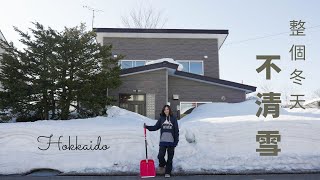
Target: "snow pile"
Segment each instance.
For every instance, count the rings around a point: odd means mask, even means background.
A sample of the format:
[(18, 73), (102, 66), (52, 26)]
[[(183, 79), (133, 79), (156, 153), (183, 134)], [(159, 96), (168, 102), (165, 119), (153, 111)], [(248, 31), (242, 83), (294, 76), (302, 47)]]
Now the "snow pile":
[(146, 62), (146, 65), (152, 64), (159, 63), (166, 61), (170, 63), (176, 64), (179, 65), (177, 70), (180, 71), (182, 71), (183, 67), (184, 66), (180, 63), (171, 58), (161, 58), (163, 59), (154, 60)]
[(130, 111), (128, 111), (124, 109), (120, 108), (117, 106), (112, 106), (107, 109), (107, 113), (108, 117), (115, 117), (128, 116), (133, 117), (133, 119), (147, 118), (145, 116), (141, 116), (140, 114), (133, 113)]
[[(255, 105), (255, 100), (249, 100), (244, 102), (238, 103), (225, 103), (221, 102), (205, 104), (201, 105), (193, 110), (191, 114), (188, 115), (183, 118), (183, 122), (188, 121), (198, 121), (202, 119), (211, 118), (219, 118), (234, 116), (241, 116), (254, 115), (257, 113), (258, 107), (256, 103)], [(280, 109), (280, 114), (281, 114), (285, 113), (285, 109)], [(245, 120), (247, 119), (238, 118), (240, 119), (235, 119), (238, 121)]]
[[(231, 104), (225, 103), (211, 103), (202, 105), (194, 109), (192, 113), (184, 117), (180, 121), (181, 136), (186, 138), (186, 141), (182, 141), (176, 151), (176, 166), (185, 171), (192, 172), (217, 172), (221, 173), (254, 172), (292, 172), (315, 171), (320, 171), (320, 110), (317, 112), (293, 113), (281, 108), (279, 118), (272, 118), (269, 114), (266, 118), (262, 116), (258, 117), (255, 115), (259, 107), (256, 105), (254, 100), (241, 103), (235, 103)], [(281, 141), (277, 143), (281, 151), (277, 156), (260, 156), (256, 149), (259, 149), (259, 142), (256, 142), (257, 131), (278, 131), (281, 136)]]
[[(304, 112), (291, 112), (282, 108), (279, 118), (266, 117), (256, 117), (258, 106), (252, 100), (241, 103), (212, 103), (199, 106), (190, 114), (179, 120), (180, 134), (180, 140), (175, 152), (173, 167), (173, 173), (221, 173), (280, 172), (320, 171), (320, 111)], [(109, 117), (101, 117), (62, 121), (47, 120), (34, 122), (0, 124), (0, 174), (6, 174), (25, 173), (35, 169), (45, 168), (54, 169), (66, 173), (75, 173), (84, 174), (88, 173), (109, 174), (139, 174), (139, 163), (145, 156), (143, 124), (154, 125), (156, 121), (140, 115), (112, 105), (107, 111)], [(256, 151), (259, 147), (256, 137), (258, 130), (274, 131), (278, 130), (282, 138), (278, 145), (281, 150), (277, 156), (260, 156)], [(78, 144), (93, 146), (97, 144), (97, 137), (101, 136), (101, 145), (108, 145), (108, 150), (59, 150), (58, 144), (51, 144), (49, 150), (39, 150), (48, 147), (48, 140), (38, 136), (48, 136), (52, 134), (52, 142), (57, 142), (61, 135), (61, 146), (69, 144), (69, 135), (71, 140), (71, 144), (75, 144), (76, 135)], [(149, 157), (155, 160), (156, 165), (158, 165), (157, 155), (159, 148), (159, 131), (153, 132), (147, 131)]]
[(291, 109), (287, 108), (280, 108), (280, 116), (277, 118), (272, 118), (271, 114), (265, 118), (261, 113), (260, 117), (255, 116), (259, 107), (255, 102), (255, 100), (249, 100), (239, 103), (225, 103), (221, 102), (204, 104), (194, 109), (191, 114), (189, 114), (183, 118), (183, 122), (190, 121), (200, 121), (204, 119), (210, 118), (214, 118), (216, 121), (219, 120), (225, 121), (224, 117), (236, 116), (240, 116), (239, 118), (233, 117), (234, 121), (246, 121), (251, 120), (255, 121), (259, 120), (263, 121), (284, 119), (290, 120), (299, 119), (309, 119), (309, 117), (316, 117), (320, 118), (320, 109), (314, 108), (308, 108), (304, 109), (300, 108), (295, 108)]
[[(143, 123), (154, 124), (156, 120), (152, 120), (138, 114), (114, 106), (107, 110), (110, 117), (100, 117), (84, 119), (68, 120), (46, 120), (33, 122), (13, 123), (0, 123), (0, 174), (6, 174), (27, 173), (32, 170), (45, 168), (57, 170), (66, 173), (134, 173), (139, 172), (139, 163), (145, 156), (145, 152)], [(98, 142), (98, 137), (101, 137), (100, 147), (106, 145), (111, 148), (104, 150), (62, 150), (63, 145), (69, 145), (69, 135), (71, 139), (71, 144), (75, 144), (77, 135), (77, 144), (88, 145), (94, 147)], [(156, 146), (159, 138), (157, 133), (148, 134), (149, 146)], [(52, 134), (51, 142), (57, 142), (60, 136), (64, 136), (61, 138), (60, 151), (57, 144), (51, 144), (47, 150), (41, 150), (38, 148), (47, 149), (49, 138), (39, 138), (39, 136), (44, 136), (48, 137)], [(150, 149), (149, 153), (151, 157), (155, 157), (157, 152)]]

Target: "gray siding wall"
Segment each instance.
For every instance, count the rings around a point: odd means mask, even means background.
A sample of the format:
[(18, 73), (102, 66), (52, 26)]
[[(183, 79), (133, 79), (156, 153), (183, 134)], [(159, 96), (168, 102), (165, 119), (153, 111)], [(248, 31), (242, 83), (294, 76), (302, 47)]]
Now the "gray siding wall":
[[(209, 84), (181, 78), (177, 77), (169, 76), (168, 88), (169, 86), (168, 98), (171, 107), (175, 115), (177, 114), (177, 105), (179, 105), (181, 101), (197, 101), (197, 102), (201, 101), (224, 102), (228, 102), (232, 103), (241, 102), (245, 101), (246, 96), (244, 91), (228, 88), (216, 85)], [(179, 94), (179, 100), (173, 100), (172, 97), (173, 94)], [(225, 101), (222, 101), (220, 97), (225, 96)]]
[[(216, 78), (219, 78), (219, 66), (218, 45), (216, 39), (186, 39), (164, 38), (113, 38), (105, 37), (103, 41), (104, 45), (110, 44), (114, 45), (112, 50), (113, 54), (119, 54), (126, 55), (125, 59), (134, 60), (153, 60), (163, 58), (172, 58), (175, 60), (203, 60), (204, 66), (204, 75)], [(204, 60), (204, 56), (208, 56), (208, 58)]]
[[(163, 106), (165, 105), (167, 101), (166, 96), (166, 69), (161, 69), (163, 70), (158, 70), (149, 72), (141, 73), (128, 76), (120, 77), (123, 82), (123, 83), (119, 88), (112, 90), (109, 89), (109, 96), (115, 96), (117, 100), (116, 104), (113, 105), (119, 106), (119, 93), (125, 93), (134, 94), (133, 90), (138, 89), (142, 91), (137, 94), (155, 94), (155, 119), (158, 119)], [(148, 99), (145, 100), (148, 101)]]

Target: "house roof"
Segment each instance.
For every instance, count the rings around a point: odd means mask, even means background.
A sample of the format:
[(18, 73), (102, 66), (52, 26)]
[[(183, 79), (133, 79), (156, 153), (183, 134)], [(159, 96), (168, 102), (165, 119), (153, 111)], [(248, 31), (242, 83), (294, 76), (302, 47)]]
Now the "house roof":
[(120, 75), (122, 76), (140, 73), (161, 69), (167, 68), (175, 70), (174, 71), (174, 75), (190, 79), (208, 83), (213, 84), (221, 85), (224, 86), (238, 89), (246, 91), (246, 93), (252, 92), (256, 92), (256, 87), (248, 85), (238, 83), (221, 79), (205, 76), (177, 70), (178, 66), (177, 64), (170, 63), (166, 61), (162, 61), (164, 62), (142, 66), (134, 67), (132, 68), (122, 69)]
[(223, 30), (205, 29), (152, 29), (134, 28), (94, 28), (92, 29), (96, 32), (114, 32), (133, 33), (177, 33), (194, 34), (228, 34), (228, 30)]
[(195, 79), (203, 81), (209, 82), (226, 86), (233, 87), (240, 89), (243, 89), (251, 92), (255, 92), (256, 91), (256, 87), (248, 85), (238, 83), (221, 79), (217, 78), (215, 78), (207, 76), (200, 75), (192, 73), (181, 71), (175, 71), (175, 75), (186, 77), (193, 79)]
[(93, 29), (97, 34), (97, 41), (101, 43), (103, 43), (103, 38), (106, 37), (112, 37), (139, 38), (183, 38), (206, 39), (217, 39), (218, 41), (218, 46), (220, 50), (220, 48), (226, 39), (229, 33), (229, 31), (220, 29), (221, 30), (213, 29), (153, 29), (133, 28), (93, 28)]

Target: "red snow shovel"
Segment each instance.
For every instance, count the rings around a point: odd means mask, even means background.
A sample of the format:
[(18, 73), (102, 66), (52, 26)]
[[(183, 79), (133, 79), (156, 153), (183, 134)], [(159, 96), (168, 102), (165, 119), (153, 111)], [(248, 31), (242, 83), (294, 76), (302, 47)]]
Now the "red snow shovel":
[(141, 160), (140, 165), (140, 174), (141, 178), (144, 178), (155, 177), (156, 175), (154, 160), (150, 159), (148, 159), (147, 150), (147, 145), (146, 132), (146, 128), (144, 128), (145, 144), (146, 154), (146, 158), (145, 160)]

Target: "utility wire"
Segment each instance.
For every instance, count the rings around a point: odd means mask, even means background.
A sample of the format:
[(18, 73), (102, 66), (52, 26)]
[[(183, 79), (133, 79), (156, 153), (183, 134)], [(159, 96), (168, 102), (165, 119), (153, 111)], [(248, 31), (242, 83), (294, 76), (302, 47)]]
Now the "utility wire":
[[(292, 31), (286, 31), (288, 32), (284, 32), (272, 34), (259, 37), (246, 39), (244, 40), (232, 42), (225, 44), (224, 46), (228, 45), (237, 44), (245, 42), (250, 41), (261, 39), (267, 38), (275, 36), (277, 36), (290, 33)], [(315, 25), (317, 26), (308, 27), (310, 28), (304, 28), (307, 29), (315, 29), (320, 28), (320, 25)], [(314, 32), (316, 31), (311, 31)]]

